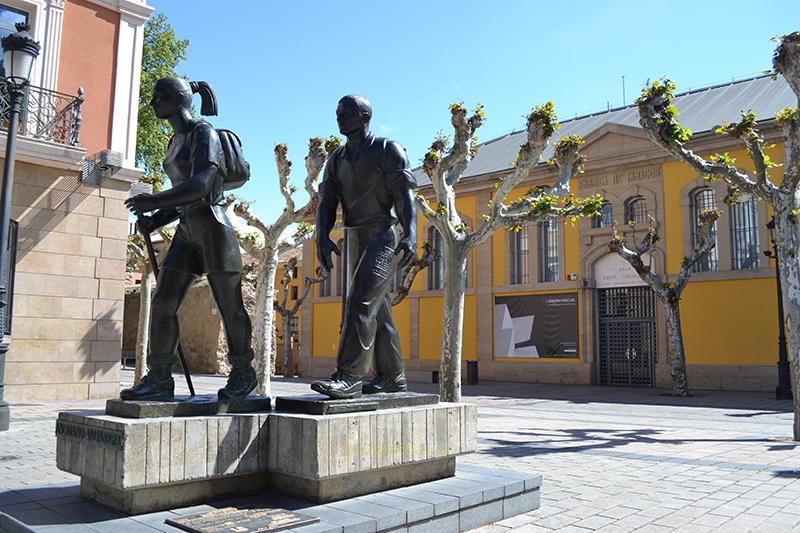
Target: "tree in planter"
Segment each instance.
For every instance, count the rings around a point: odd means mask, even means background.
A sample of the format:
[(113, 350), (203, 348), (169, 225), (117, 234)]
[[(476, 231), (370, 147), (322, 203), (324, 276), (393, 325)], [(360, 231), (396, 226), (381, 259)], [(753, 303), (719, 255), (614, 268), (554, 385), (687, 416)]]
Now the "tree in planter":
[[(147, 254), (144, 238), (137, 232), (128, 238), (127, 249), (127, 271), (132, 272), (142, 268), (142, 276), (141, 280), (135, 358), (134, 385), (138, 384), (147, 368), (147, 357), (149, 340), (152, 294), (152, 287), (150, 281), (150, 277), (153, 273), (150, 259)], [(163, 260), (171, 242), (173, 231), (168, 228), (160, 228), (159, 231), (164, 243), (157, 257), (159, 263)]]
[[(768, 169), (776, 166), (765, 153), (764, 139), (757, 130), (755, 115), (750, 111), (743, 111), (740, 122), (723, 125), (715, 131), (741, 140), (754, 164), (754, 172), (749, 172), (735, 166), (735, 161), (727, 154), (716, 154), (704, 159), (684, 146), (691, 136), (690, 131), (682, 127), (677, 120), (677, 111), (671, 103), (676, 85), (667, 78), (644, 89), (641, 97), (637, 99), (641, 124), (655, 143), (677, 159), (686, 163), (702, 175), (725, 181), (732, 196), (742, 191), (766, 201), (773, 210), (775, 218), (775, 234), (783, 291), (783, 304), (786, 311), (785, 325), (788, 333), (791, 371), (794, 394), (794, 420), (793, 435), (795, 440), (800, 440), (800, 345), (800, 231), (797, 218), (800, 213), (800, 122), (797, 107), (783, 109), (774, 118), (783, 129), (786, 157), (781, 182), (773, 182), (768, 173)], [(774, 74), (783, 76), (796, 96), (800, 99), (800, 31), (781, 37), (773, 59)]]
[(245, 251), (258, 261), (259, 265), (256, 286), (255, 340), (255, 351), (259, 394), (270, 395), (270, 382), (271, 364), (274, 354), (272, 339), (274, 332), (275, 275), (277, 270), (279, 252), (295, 245), (310, 234), (312, 226), (301, 223), (293, 238), (294, 242), (281, 241), (281, 236), (290, 225), (300, 223), (315, 214), (318, 204), (318, 178), (328, 156), (341, 142), (337, 137), (325, 138), (310, 138), (308, 154), (305, 159), (306, 172), (305, 189), (309, 198), (304, 206), (296, 208), (292, 194), (297, 190), (289, 182), (292, 163), (287, 157), (288, 150), (286, 144), (279, 144), (274, 149), (278, 172), (280, 191), (285, 201), (285, 207), (278, 219), (270, 225), (251, 212), (249, 201), (240, 201), (234, 204), (234, 212), (257, 231), (243, 236), (240, 241)]
[(284, 266), (284, 273), (281, 281), (282, 289), (281, 301), (274, 301), (275, 310), (281, 315), (283, 328), (284, 351), (283, 374), (285, 378), (293, 378), (292, 353), (292, 343), (293, 335), (291, 325), (291, 321), (295, 316), (308, 296), (313, 285), (324, 281), (330, 275), (323, 267), (316, 267), (316, 277), (305, 276), (302, 294), (298, 297), (292, 306), (288, 306), (289, 286), (294, 277), (294, 272), (297, 265), (297, 258), (291, 258)]
[(691, 275), (692, 268), (715, 247), (716, 241), (713, 235), (714, 225), (719, 216), (718, 210), (709, 210), (701, 213), (698, 222), (698, 242), (693, 251), (683, 258), (680, 270), (674, 283), (666, 281), (653, 272), (649, 264), (645, 264), (643, 257), (649, 254), (659, 240), (655, 222), (653, 218), (642, 242), (630, 248), (626, 246), (624, 236), (619, 233), (615, 226), (613, 237), (609, 245), (610, 251), (616, 253), (627, 261), (663, 304), (667, 323), (668, 347), (667, 353), (669, 361), (673, 396), (690, 396), (686, 368), (686, 362), (679, 309), (681, 295)]
[(433, 142), (423, 161), (423, 169), (430, 178), (434, 190), (435, 208), (422, 195), (417, 195), (417, 201), (426, 219), (443, 237), (445, 274), (444, 285), (444, 311), (440, 390), (442, 401), (461, 401), (461, 360), (465, 286), (467, 258), (472, 248), (484, 242), (501, 226), (519, 228), (525, 221), (542, 219), (594, 215), (603, 199), (596, 195), (582, 200), (569, 193), (569, 181), (579, 170), (582, 160), (578, 150), (583, 140), (576, 136), (565, 137), (555, 144), (554, 164), (560, 171), (554, 186), (541, 186), (530, 189), (522, 198), (508, 205), (504, 203), (507, 195), (524, 179), (528, 177), (537, 164), (550, 138), (559, 127), (551, 102), (543, 106), (538, 106), (527, 116), (526, 141), (519, 149), (514, 171), (498, 183), (483, 221), (474, 231), (469, 231), (457, 212), (455, 187), (476, 151), (474, 134), (484, 121), (483, 107), (479, 105), (470, 116), (466, 108), (459, 104), (450, 105), (451, 121), (454, 131), (454, 140), (451, 147), (448, 139), (440, 135)]

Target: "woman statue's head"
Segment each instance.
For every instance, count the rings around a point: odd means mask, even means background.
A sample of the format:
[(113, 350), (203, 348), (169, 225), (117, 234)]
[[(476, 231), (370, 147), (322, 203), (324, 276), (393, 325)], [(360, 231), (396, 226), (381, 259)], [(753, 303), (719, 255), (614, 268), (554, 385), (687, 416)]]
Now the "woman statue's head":
[(180, 78), (168, 77), (159, 79), (153, 86), (150, 104), (157, 118), (165, 119), (177, 112), (182, 108), (187, 109), (191, 106), (193, 92), (201, 94), (201, 115), (217, 115), (217, 102), (212, 88), (207, 82), (190, 82)]

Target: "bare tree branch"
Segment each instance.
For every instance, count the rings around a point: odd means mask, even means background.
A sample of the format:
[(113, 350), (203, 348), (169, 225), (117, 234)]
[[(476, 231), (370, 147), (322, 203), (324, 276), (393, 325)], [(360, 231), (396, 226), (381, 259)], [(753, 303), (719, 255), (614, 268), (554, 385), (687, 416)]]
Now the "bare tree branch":
[(409, 293), (414, 280), (419, 272), (430, 266), (434, 261), (441, 258), (434, 250), (430, 242), (426, 242), (423, 246), (423, 252), (422, 256), (415, 258), (403, 276), (401, 284), (398, 288), (391, 302), (392, 307), (403, 301)]
[(755, 115), (750, 111), (742, 112), (742, 122), (727, 124), (717, 129), (717, 132), (733, 136), (744, 141), (756, 167), (756, 174), (752, 175), (734, 166), (733, 160), (725, 155), (717, 155), (706, 160), (684, 146), (689, 139), (692, 133), (680, 125), (676, 119), (678, 112), (671, 102), (674, 95), (675, 86), (672, 81), (665, 79), (643, 90), (642, 96), (636, 101), (638, 105), (641, 125), (656, 144), (679, 160), (684, 161), (702, 175), (722, 179), (754, 195), (772, 201), (778, 189), (769, 179), (766, 173), (766, 165), (763, 152), (763, 141), (755, 127)]
[(303, 303), (306, 299), (310, 292), (312, 285), (323, 282), (329, 277), (330, 273), (319, 265), (316, 270), (316, 277), (305, 277), (304, 282), (303, 291), (300, 297), (296, 301), (293, 307), (290, 311), (291, 316), (295, 315), (301, 307)]
[(675, 297), (679, 299), (691, 275), (692, 267), (715, 247), (716, 241), (713, 234), (715, 224), (720, 214), (718, 210), (708, 210), (703, 212), (699, 215), (697, 223), (698, 231), (698, 243), (689, 255), (683, 259), (679, 273), (674, 286)]

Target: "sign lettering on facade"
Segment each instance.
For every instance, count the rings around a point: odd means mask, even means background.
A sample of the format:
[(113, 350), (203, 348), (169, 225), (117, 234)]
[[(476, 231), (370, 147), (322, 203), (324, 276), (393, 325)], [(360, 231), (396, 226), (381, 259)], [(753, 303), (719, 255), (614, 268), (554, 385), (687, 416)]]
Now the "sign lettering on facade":
[[(645, 286), (646, 284), (628, 262), (615, 253), (610, 253), (599, 259), (594, 265), (594, 271), (595, 287), (599, 289), (603, 288)], [(652, 264), (649, 254), (642, 257), (645, 264)]]
[(618, 172), (593, 176), (588, 176), (578, 180), (578, 187), (581, 191), (616, 185), (628, 184), (659, 179), (662, 177), (662, 170), (660, 165), (655, 165), (627, 170), (623, 170)]

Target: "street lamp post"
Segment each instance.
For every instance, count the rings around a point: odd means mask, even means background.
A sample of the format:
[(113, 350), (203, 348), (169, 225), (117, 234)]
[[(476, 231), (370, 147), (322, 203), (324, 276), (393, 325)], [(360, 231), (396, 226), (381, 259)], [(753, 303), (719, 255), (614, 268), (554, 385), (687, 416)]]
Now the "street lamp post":
[(763, 251), (765, 255), (775, 260), (776, 268), (777, 305), (778, 307), (778, 329), (779, 333), (778, 342), (779, 346), (778, 373), (778, 385), (776, 389), (776, 399), (793, 399), (790, 380), (790, 370), (788, 358), (787, 345), (784, 322), (784, 312), (782, 294), (782, 288), (777, 244), (774, 237), (775, 221), (774, 215), (768, 224), (766, 225), (769, 231), (772, 250)]
[(40, 45), (29, 34), (30, 27), (24, 23), (16, 23), (16, 32), (4, 37), (1, 41), (4, 52), (5, 82), (10, 94), (7, 137), (2, 186), (0, 190), (0, 326), (3, 337), (0, 343), (0, 432), (9, 428), (9, 406), (3, 399), (5, 363), (9, 345), (5, 338), (6, 326), (9, 322), (9, 302), (11, 297), (9, 283), (11, 270), (15, 267), (9, 261), (9, 240), (17, 130), (20, 112), (26, 88), (29, 82), (33, 64), (40, 51)]

